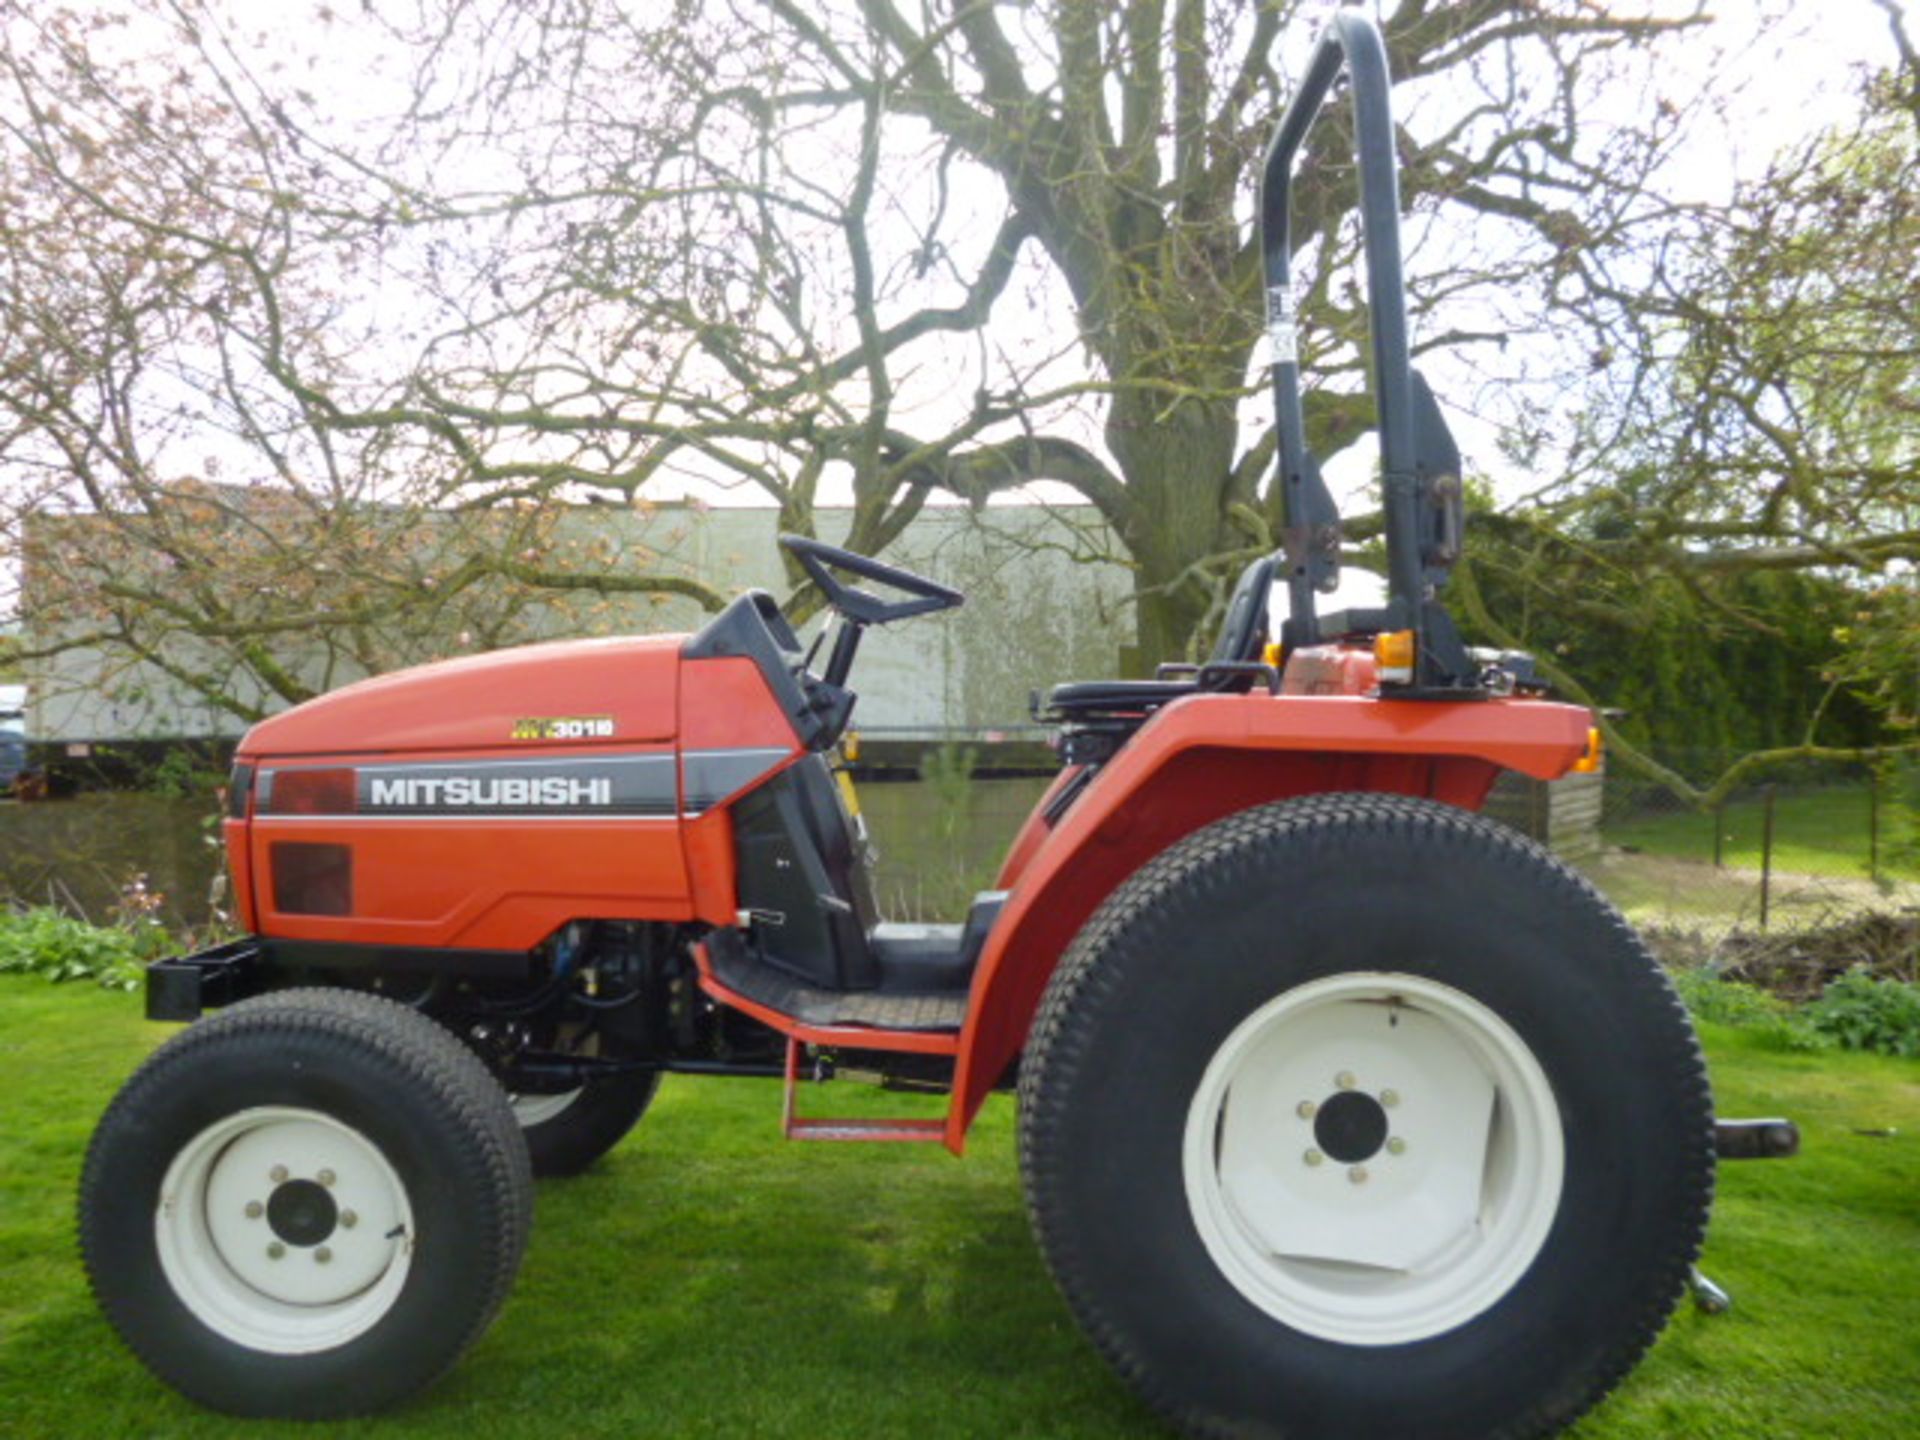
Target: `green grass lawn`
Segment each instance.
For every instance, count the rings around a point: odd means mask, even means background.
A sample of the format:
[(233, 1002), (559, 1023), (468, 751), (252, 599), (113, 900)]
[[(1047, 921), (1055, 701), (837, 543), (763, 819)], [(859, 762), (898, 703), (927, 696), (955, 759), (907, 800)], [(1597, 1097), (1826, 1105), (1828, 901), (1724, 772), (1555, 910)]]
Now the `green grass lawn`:
[[(1871, 799), (1865, 786), (1855, 785), (1778, 792), (1775, 803), (1773, 868), (1780, 872), (1865, 878), (1869, 875)], [(1711, 813), (1678, 812), (1606, 825), (1604, 834), (1608, 844), (1632, 847), (1647, 854), (1705, 863), (1713, 860), (1716, 819)], [(1764, 804), (1757, 796), (1728, 804), (1720, 813), (1723, 865), (1730, 868), (1759, 870), (1762, 859)], [(1879, 873), (1889, 879), (1920, 880), (1920, 858), (1894, 843), (1897, 826), (1888, 806), (1882, 806)]]
[[(777, 1139), (778, 1091), (769, 1082), (670, 1080), (643, 1125), (590, 1176), (542, 1186), (535, 1235), (517, 1290), (491, 1331), (447, 1380), (397, 1414), (324, 1433), (379, 1436), (872, 1437), (1150, 1436), (1162, 1433), (1081, 1339), (1030, 1245), (1011, 1151), (1012, 1106), (992, 1103), (963, 1162), (932, 1147), (788, 1145)], [(1645, 1366), (1576, 1433), (1584, 1437), (1909, 1436), (1920, 1432), (1920, 1064), (1867, 1057), (1777, 1054), (1732, 1031), (1707, 1036), (1725, 1113), (1789, 1113), (1804, 1125), (1807, 1154), (1795, 1162), (1728, 1167), (1705, 1266), (1737, 1296), (1734, 1313), (1710, 1320), (1684, 1308)], [(317, 1436), (317, 1428), (232, 1422), (197, 1411), (152, 1380), (123, 1350), (90, 1303), (74, 1252), (71, 1198), (86, 1137), (114, 1088), (162, 1032), (139, 1019), (137, 997), (4, 976), (0, 1001), (0, 1436)], [(896, 1109), (902, 1100), (839, 1084), (807, 1098), (810, 1111)]]

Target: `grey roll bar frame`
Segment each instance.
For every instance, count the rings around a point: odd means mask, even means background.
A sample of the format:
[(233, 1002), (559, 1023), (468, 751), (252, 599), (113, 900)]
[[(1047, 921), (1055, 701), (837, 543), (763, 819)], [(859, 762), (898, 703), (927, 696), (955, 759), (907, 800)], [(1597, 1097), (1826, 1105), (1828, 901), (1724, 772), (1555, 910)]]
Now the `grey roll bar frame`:
[[(1357, 11), (1338, 12), (1317, 43), (1309, 66), (1276, 127), (1263, 165), (1259, 209), (1290, 609), (1282, 634), (1287, 649), (1342, 637), (1391, 630), (1413, 630), (1417, 665), (1411, 684), (1394, 688), (1402, 695), (1482, 693), (1476, 668), (1436, 593), (1459, 553), (1463, 515), (1459, 457), (1431, 392), (1411, 364), (1399, 222), (1399, 189), (1386, 48), (1375, 22)], [(1338, 583), (1341, 538), (1340, 515), (1306, 445), (1292, 292), (1290, 204), (1295, 161), (1336, 82), (1344, 73), (1350, 81), (1381, 469), (1384, 525), (1388, 556), (1388, 603), (1383, 610), (1348, 610), (1320, 618), (1314, 596)]]

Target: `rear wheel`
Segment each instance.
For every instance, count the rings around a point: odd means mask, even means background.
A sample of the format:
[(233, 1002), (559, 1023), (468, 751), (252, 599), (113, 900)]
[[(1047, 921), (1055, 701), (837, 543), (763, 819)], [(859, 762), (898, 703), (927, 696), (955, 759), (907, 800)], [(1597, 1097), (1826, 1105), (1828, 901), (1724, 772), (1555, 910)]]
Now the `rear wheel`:
[(478, 1059), (430, 1020), (381, 998), (341, 991), (292, 991), (248, 1001), (189, 1028), (160, 1048), (123, 1087), (94, 1133), (80, 1187), (80, 1237), (89, 1278), (110, 1321), (151, 1370), (198, 1402), (235, 1414), (322, 1418), (382, 1409), (437, 1378), (487, 1325), (512, 1283), (532, 1218), (528, 1159), (503, 1093)]
[(1038, 1016), (1022, 1071), (1021, 1160), (1038, 1237), (1064, 1295), (1107, 1357), (1158, 1406), (1198, 1434), (1511, 1436), (1541, 1434), (1571, 1421), (1617, 1383), (1656, 1335), (1681, 1290), (1704, 1229), (1712, 1185), (1712, 1105), (1691, 1029), (1654, 963), (1611, 906), (1543, 850), (1486, 820), (1429, 802), (1389, 796), (1323, 796), (1247, 812), (1196, 834), (1147, 865), (1103, 906), (1062, 961)]

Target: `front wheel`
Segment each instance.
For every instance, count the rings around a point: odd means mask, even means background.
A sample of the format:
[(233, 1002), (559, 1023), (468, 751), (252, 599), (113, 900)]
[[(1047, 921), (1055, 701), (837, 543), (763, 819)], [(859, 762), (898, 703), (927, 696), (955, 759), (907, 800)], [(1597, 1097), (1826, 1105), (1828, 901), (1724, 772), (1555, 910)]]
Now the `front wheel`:
[(1704, 1230), (1712, 1188), (1712, 1105), (1693, 1033), (1655, 964), (1611, 906), (1543, 850), (1490, 822), (1428, 801), (1354, 795), (1314, 797), (1247, 812), (1197, 833), (1142, 869), (1089, 922), (1052, 979), (1022, 1067), (1021, 1159), (1032, 1215), (1051, 1270), (1091, 1337), (1151, 1401), (1196, 1434), (1499, 1436), (1541, 1435), (1569, 1422), (1615, 1385), (1655, 1337), (1681, 1291)]
[(573, 1175), (585, 1170), (620, 1141), (641, 1120), (659, 1085), (658, 1072), (628, 1072), (597, 1077), (572, 1090), (559, 1093), (527, 1093), (510, 1095), (512, 1110), (524, 1136), (535, 1175), (542, 1178)]
[(510, 1286), (529, 1232), (532, 1190), (528, 1159), (504, 1095), (479, 1060), (431, 1021), (385, 999), (343, 991), (287, 991), (244, 1003), (187, 1029), (159, 1049), (124, 1086), (95, 1130), (78, 1198), (81, 1247), (95, 1295), (123, 1339), (157, 1375), (202, 1404), (234, 1414), (312, 1419), (372, 1411), (391, 1405), (436, 1378), (487, 1325)]

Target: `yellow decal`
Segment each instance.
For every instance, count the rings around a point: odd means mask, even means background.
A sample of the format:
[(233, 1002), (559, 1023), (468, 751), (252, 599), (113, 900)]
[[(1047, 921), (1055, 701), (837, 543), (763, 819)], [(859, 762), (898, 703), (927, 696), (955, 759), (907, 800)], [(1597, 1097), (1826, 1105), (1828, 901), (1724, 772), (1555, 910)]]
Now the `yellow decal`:
[(614, 721), (612, 716), (570, 716), (564, 717), (525, 718), (515, 721), (510, 732), (510, 740), (570, 740), (600, 738), (611, 738), (614, 734)]
[(834, 772), (850, 816), (858, 818), (860, 814), (860, 804), (851, 774), (846, 769), (839, 769)]

